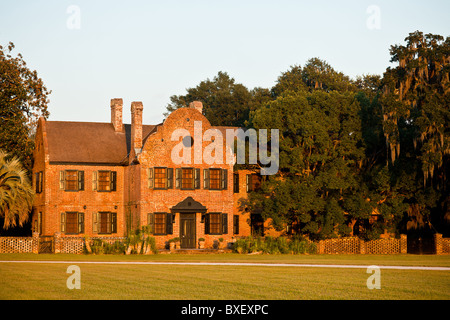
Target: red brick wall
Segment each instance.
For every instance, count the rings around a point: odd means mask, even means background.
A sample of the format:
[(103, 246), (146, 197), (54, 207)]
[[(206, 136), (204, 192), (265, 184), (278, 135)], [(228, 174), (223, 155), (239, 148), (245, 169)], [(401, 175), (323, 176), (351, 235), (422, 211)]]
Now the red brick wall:
[[(171, 212), (170, 209), (189, 196), (207, 208), (207, 212), (217, 212), (228, 213), (228, 235), (204, 235), (204, 223), (200, 222), (202, 214), (196, 213), (196, 238), (205, 238), (207, 246), (211, 246), (214, 240), (222, 238), (226, 241), (231, 241), (233, 236), (233, 217), (233, 191), (232, 187), (233, 179), (233, 164), (227, 164), (224, 158), (223, 164), (206, 164), (204, 160), (201, 164), (194, 164), (194, 148), (191, 148), (191, 164), (177, 164), (172, 161), (171, 154), (174, 147), (181, 142), (171, 140), (172, 132), (180, 127), (189, 131), (190, 135), (194, 138), (194, 121), (202, 121), (202, 134), (211, 127), (210, 123), (200, 112), (193, 108), (182, 108), (173, 112), (158, 129), (155, 133), (148, 137), (142, 152), (138, 157), (140, 164), (140, 185), (139, 196), (140, 220), (144, 226), (147, 222), (147, 214), (153, 212)], [(148, 188), (148, 168), (160, 166), (174, 168), (174, 188), (167, 190), (154, 190)], [(175, 169), (184, 167), (200, 168), (200, 189), (192, 190), (175, 189)], [(203, 190), (203, 170), (207, 168), (215, 168), (228, 169), (228, 190)], [(165, 242), (172, 238), (179, 236), (179, 213), (176, 213), (173, 228), (173, 235), (163, 236), (156, 236), (158, 247), (163, 247)], [(212, 142), (202, 141), (202, 150)], [(225, 147), (222, 153), (225, 157)]]
[[(46, 198), (43, 223), (43, 235), (52, 235), (56, 232), (60, 232), (61, 212), (84, 212), (84, 226), (85, 234), (90, 236), (97, 235), (93, 233), (93, 214), (99, 212), (117, 212), (117, 233), (113, 236), (121, 236), (125, 235), (124, 207), (123, 197), (124, 175), (124, 167), (120, 166), (104, 166), (74, 165), (63, 165), (49, 164), (46, 168), (44, 176), (45, 186), (45, 198)], [(77, 170), (84, 171), (84, 191), (66, 191), (60, 189), (59, 175), (61, 170)], [(101, 192), (93, 190), (92, 182), (93, 180), (93, 172), (100, 170), (109, 170), (117, 172), (117, 178), (116, 191), (106, 192)], [(40, 204), (36, 203), (37, 207)]]

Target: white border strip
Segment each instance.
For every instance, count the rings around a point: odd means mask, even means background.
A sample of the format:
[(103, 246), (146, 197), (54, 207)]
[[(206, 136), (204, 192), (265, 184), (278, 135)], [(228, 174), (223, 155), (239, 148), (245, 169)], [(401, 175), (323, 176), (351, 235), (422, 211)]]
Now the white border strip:
[[(367, 269), (370, 265), (350, 265), (328, 264), (300, 264), (278, 263), (239, 263), (225, 262), (221, 263), (217, 262), (161, 262), (139, 261), (44, 261), (46, 260), (38, 261), (28, 261), (13, 260), (9, 261), (0, 261), (0, 263), (20, 263), (55, 264), (89, 264), (124, 265), (177, 265), (210, 266), (251, 266), (274, 267), (299, 267), (322, 268), (334, 268)], [(381, 269), (406, 270), (417, 270), (440, 271), (450, 271), (450, 267), (437, 267), (415, 266), (396, 266), (376, 265)]]

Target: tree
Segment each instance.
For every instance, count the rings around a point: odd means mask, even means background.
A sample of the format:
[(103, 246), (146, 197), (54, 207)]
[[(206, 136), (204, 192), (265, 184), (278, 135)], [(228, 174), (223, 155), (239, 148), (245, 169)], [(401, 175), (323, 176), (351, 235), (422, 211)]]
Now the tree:
[(340, 72), (338, 72), (325, 61), (318, 58), (311, 58), (306, 63), (304, 67), (297, 65), (292, 66), (288, 71), (282, 73), (278, 79), (276, 84), (272, 89), (272, 93), (274, 97), (279, 97), (284, 91), (292, 91), (296, 92), (305, 90), (310, 91), (315, 90), (334, 91), (338, 91), (342, 92), (347, 91), (355, 91), (357, 88), (355, 84), (349, 77)]
[(348, 235), (351, 231), (347, 224), (349, 218), (368, 218), (373, 209), (373, 204), (366, 201), (367, 195), (360, 187), (358, 177), (364, 155), (359, 114), (360, 106), (353, 92), (344, 92), (316, 90), (310, 91), (296, 91), (287, 90), (279, 97), (253, 113), (252, 122), (255, 128), (279, 128), (280, 142), (280, 167), (278, 175), (267, 177), (262, 183), (260, 192), (252, 192), (249, 197), (250, 210), (260, 212), (265, 219), (271, 218), (275, 228), (280, 230), (288, 224), (295, 224), (300, 232), (314, 238), (324, 238)]
[(3, 228), (15, 227), (18, 223), (20, 227), (28, 220), (34, 197), (34, 193), (26, 172), (22, 165), (17, 157), (8, 160), (8, 154), (1, 150), (0, 151), (0, 217), (4, 219)]
[[(450, 117), (450, 82), (449, 78), (450, 68), (450, 37), (445, 39), (439, 35), (427, 34), (417, 31), (412, 33), (405, 39), (406, 45), (395, 45), (390, 47), (391, 62), (399, 63), (397, 67), (387, 69), (382, 80), (382, 94), (380, 100), (383, 110), (383, 128), (385, 139), (389, 154), (388, 162), (392, 165), (392, 180), (401, 185), (404, 202), (408, 204), (408, 216), (405, 221), (408, 229), (418, 229), (422, 228), (435, 229), (445, 225), (445, 220), (450, 218), (449, 207), (449, 183), (448, 179), (450, 164), (449, 160), (450, 150), (450, 129), (449, 125)], [(437, 222), (433, 226), (433, 219)]]
[(47, 118), (49, 114), (47, 107), (49, 101), (47, 97), (51, 93), (44, 85), (42, 79), (38, 77), (37, 72), (29, 69), (20, 52), (15, 58), (10, 54), (14, 48), (14, 44), (10, 42), (7, 48), (0, 47), (0, 148), (13, 155), (18, 157), (23, 163), (26, 170), (31, 173), (32, 159), (32, 154), (34, 147), (33, 135), (36, 127), (38, 118), (41, 116)]
[(187, 95), (171, 96), (171, 103), (166, 107), (169, 113), (179, 108), (188, 106), (191, 101), (201, 101), (203, 104), (203, 113), (213, 126), (236, 126), (243, 127), (249, 118), (249, 113), (256, 102), (269, 94), (267, 90), (256, 88), (251, 92), (243, 85), (238, 83), (225, 72), (219, 72), (217, 76), (212, 80), (208, 79), (201, 82), (196, 88), (187, 88)]

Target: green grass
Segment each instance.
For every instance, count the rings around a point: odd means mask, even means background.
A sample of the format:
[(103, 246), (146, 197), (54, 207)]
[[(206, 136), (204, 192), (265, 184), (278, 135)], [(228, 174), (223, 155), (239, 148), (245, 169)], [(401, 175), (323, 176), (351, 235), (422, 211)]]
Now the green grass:
[(74, 263), (48, 264), (34, 264), (0, 263), (0, 299), (187, 299), (191, 300), (202, 299), (248, 299), (252, 300), (315, 299), (450, 299), (450, 273), (446, 271), (394, 270), (381, 269), (381, 290), (369, 290), (365, 284), (370, 275), (363, 269), (316, 268), (235, 266), (193, 266), (171, 265), (101, 265), (79, 264), (81, 271), (81, 290), (69, 290), (65, 284), (69, 276), (66, 272), (68, 266), (79, 261), (174, 261), (300, 263), (383, 265), (435, 266), (450, 266), (450, 256), (388, 255), (379, 256), (363, 255), (249, 255), (227, 254), (199, 255), (177, 255), (125, 256), (101, 255), (97, 256), (69, 255), (0, 254), (0, 260), (51, 260), (70, 261)]

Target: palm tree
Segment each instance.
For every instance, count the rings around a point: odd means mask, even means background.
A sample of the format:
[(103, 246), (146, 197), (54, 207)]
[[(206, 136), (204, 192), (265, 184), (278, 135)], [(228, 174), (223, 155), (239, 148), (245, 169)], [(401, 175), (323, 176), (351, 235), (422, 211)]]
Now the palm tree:
[(0, 217), (4, 218), (3, 228), (15, 227), (18, 223), (20, 227), (28, 220), (30, 211), (31, 211), (34, 197), (34, 192), (25, 170), (17, 157), (7, 160), (8, 154), (0, 149)]

